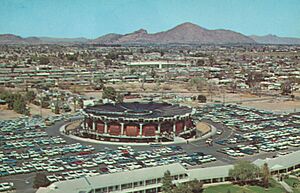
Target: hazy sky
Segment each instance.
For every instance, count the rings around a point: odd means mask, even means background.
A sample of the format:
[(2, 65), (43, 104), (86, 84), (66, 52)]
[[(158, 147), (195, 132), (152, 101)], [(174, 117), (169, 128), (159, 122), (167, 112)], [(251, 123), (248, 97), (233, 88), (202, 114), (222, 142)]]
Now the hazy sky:
[(118, 33), (128, 33), (143, 28), (147, 30), (151, 33), (166, 30), (184, 22), (192, 22), (208, 29), (229, 29), (249, 35), (255, 34), (258, 35), (275, 34), (281, 36), (300, 37), (300, 0), (191, 0), (0, 0), (0, 33), (12, 33), (26, 37), (31, 36), (73, 37), (81, 37), (94, 38), (111, 32)]

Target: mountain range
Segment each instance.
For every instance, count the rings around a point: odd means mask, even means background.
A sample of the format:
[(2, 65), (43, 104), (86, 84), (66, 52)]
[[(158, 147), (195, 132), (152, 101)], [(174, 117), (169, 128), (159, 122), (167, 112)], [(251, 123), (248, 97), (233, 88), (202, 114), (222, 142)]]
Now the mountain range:
[(124, 44), (139, 44), (143, 45), (148, 44), (197, 44), (195, 45), (204, 44), (273, 44), (300, 44), (300, 38), (295, 38), (279, 37), (274, 35), (258, 36), (247, 36), (240, 33), (229, 30), (220, 29), (216, 30), (209, 30), (192, 23), (187, 22), (179, 25), (169, 30), (151, 34), (144, 29), (141, 29), (131, 33), (125, 34), (118, 34), (112, 33), (93, 39), (88, 39), (83, 37), (77, 38), (62, 38), (40, 37), (33, 37), (23, 38), (19, 36), (11, 34), (0, 34), (0, 44), (76, 44)]
[(293, 45), (300, 44), (300, 38), (281, 37), (279, 37), (275, 35), (269, 34), (270, 35), (262, 36), (254, 36), (256, 35), (248, 36), (257, 42), (261, 44), (288, 44)]

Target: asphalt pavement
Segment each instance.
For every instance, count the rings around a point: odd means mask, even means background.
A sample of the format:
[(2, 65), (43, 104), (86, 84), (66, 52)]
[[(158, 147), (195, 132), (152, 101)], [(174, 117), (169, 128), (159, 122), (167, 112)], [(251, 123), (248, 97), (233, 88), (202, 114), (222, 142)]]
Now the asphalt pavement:
[[(201, 152), (212, 155), (216, 157), (217, 161), (201, 165), (202, 166), (193, 166), (196, 167), (205, 167), (222, 165), (229, 164), (233, 164), (239, 159), (246, 159), (252, 161), (259, 159), (263, 159), (267, 157), (273, 157), (277, 152), (265, 153), (261, 153), (250, 156), (246, 156), (242, 158), (237, 158), (231, 157), (220, 152), (218, 150), (224, 147), (224, 146), (214, 143), (211, 147), (207, 144), (205, 139), (184, 144), (175, 144), (180, 146), (188, 153), (197, 152)], [(1, 177), (0, 182), (14, 182), (16, 189), (16, 193), (33, 193), (37, 190), (32, 188), (32, 183), (36, 173), (31, 173), (29, 174), (23, 174), (12, 177), (10, 176), (5, 177)], [(69, 144), (76, 143), (80, 143), (84, 145), (92, 145), (95, 149), (95, 151), (100, 151), (106, 148), (117, 149), (118, 145), (93, 143), (81, 141), (65, 136), (60, 133), (59, 128), (67, 123), (64, 121), (60, 121), (49, 127), (46, 130), (49, 136), (59, 136), (63, 138)], [(237, 132), (228, 128), (223, 125), (218, 123), (214, 123), (210, 121), (205, 121), (214, 126), (217, 130), (221, 130), (223, 134), (219, 135), (217, 134), (211, 137), (213, 141), (217, 141), (223, 139), (228, 139)], [(158, 147), (151, 147), (150, 145), (142, 146), (132, 146), (132, 148), (138, 151), (154, 149)], [(170, 146), (169, 144), (165, 146)]]

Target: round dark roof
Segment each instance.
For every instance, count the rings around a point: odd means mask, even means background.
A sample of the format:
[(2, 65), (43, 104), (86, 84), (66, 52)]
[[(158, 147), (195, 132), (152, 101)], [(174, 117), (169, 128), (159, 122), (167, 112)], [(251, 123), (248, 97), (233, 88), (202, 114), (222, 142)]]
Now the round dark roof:
[(92, 106), (88, 107), (84, 109), (85, 112), (100, 116), (105, 116), (115, 118), (121, 117), (126, 118), (142, 118), (146, 119), (148, 118), (169, 117), (173, 117), (177, 115), (184, 115), (188, 113), (189, 115), (192, 111), (192, 109), (188, 107), (176, 105), (174, 105), (167, 103), (142, 103), (134, 102), (132, 103), (122, 103), (110, 104), (112, 103)]

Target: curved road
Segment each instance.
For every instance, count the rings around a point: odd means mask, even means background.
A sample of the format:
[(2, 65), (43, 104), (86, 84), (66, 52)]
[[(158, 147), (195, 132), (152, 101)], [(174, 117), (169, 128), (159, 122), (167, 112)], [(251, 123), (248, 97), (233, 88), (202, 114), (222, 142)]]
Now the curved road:
[[(227, 147), (225, 146), (214, 143), (213, 142), (213, 146), (208, 146), (205, 139), (201, 140), (195, 141), (188, 144), (174, 144), (182, 147), (187, 153), (200, 152), (204, 152), (202, 153), (213, 155), (218, 160), (215, 162), (204, 164), (198, 167), (208, 166), (212, 166), (230, 164), (234, 164), (238, 158), (239, 160), (244, 159), (251, 161), (255, 161), (257, 159), (264, 159), (268, 157), (271, 158), (279, 152), (262, 152), (258, 154), (253, 155), (249, 155), (242, 157), (232, 157), (218, 151), (222, 148)], [(92, 145), (96, 151), (102, 150), (106, 147), (112, 149), (117, 149), (117, 147), (122, 145), (105, 144), (101, 144), (81, 141), (65, 136), (60, 133), (59, 128), (68, 122), (61, 121), (47, 128), (46, 131), (50, 136), (60, 136), (65, 139), (67, 143), (80, 143), (84, 145)], [(204, 121), (214, 126), (218, 130), (222, 131), (221, 135), (217, 135), (212, 136), (213, 141), (217, 141), (223, 139), (227, 139), (234, 135), (236, 131), (229, 129), (225, 126), (219, 123), (215, 123), (208, 120)], [(154, 149), (158, 147), (150, 147), (150, 145), (144, 145), (138, 146), (131, 146), (138, 151)], [(290, 148), (286, 151), (296, 150), (300, 150), (300, 147), (296, 148)], [(167, 146), (172, 146), (170, 145), (164, 145)]]
[[(188, 153), (197, 152), (201, 152), (215, 156), (217, 160), (222, 161), (218, 164), (230, 163), (234, 163), (235, 159), (217, 151), (219, 149), (223, 147), (223, 146), (214, 143), (214, 145), (212, 146), (208, 146), (205, 141), (205, 139), (197, 141), (191, 142), (188, 144), (175, 144), (180, 146)], [(65, 136), (60, 133), (59, 128), (66, 123), (65, 121), (61, 121), (54, 124), (54, 125), (47, 128), (46, 131), (50, 136), (60, 136), (65, 139), (67, 143), (80, 143), (84, 145), (91, 145), (96, 148), (94, 149), (97, 151), (102, 150), (106, 147), (112, 149), (116, 149), (116, 148), (121, 145), (105, 144), (101, 144), (81, 141)], [(208, 123), (214, 126), (218, 130), (222, 130), (222, 134), (220, 135), (215, 134), (217, 135), (212, 136), (213, 141), (217, 141), (217, 140), (230, 138), (234, 133), (234, 131), (228, 129), (221, 124), (214, 123), (210, 121), (205, 121)], [(133, 146), (131, 147), (139, 151), (140, 150), (148, 150), (155, 149), (155, 147), (153, 147), (142, 145), (140, 146), (136, 145), (138, 146)], [(170, 145), (164, 145), (167, 146), (172, 146)]]

